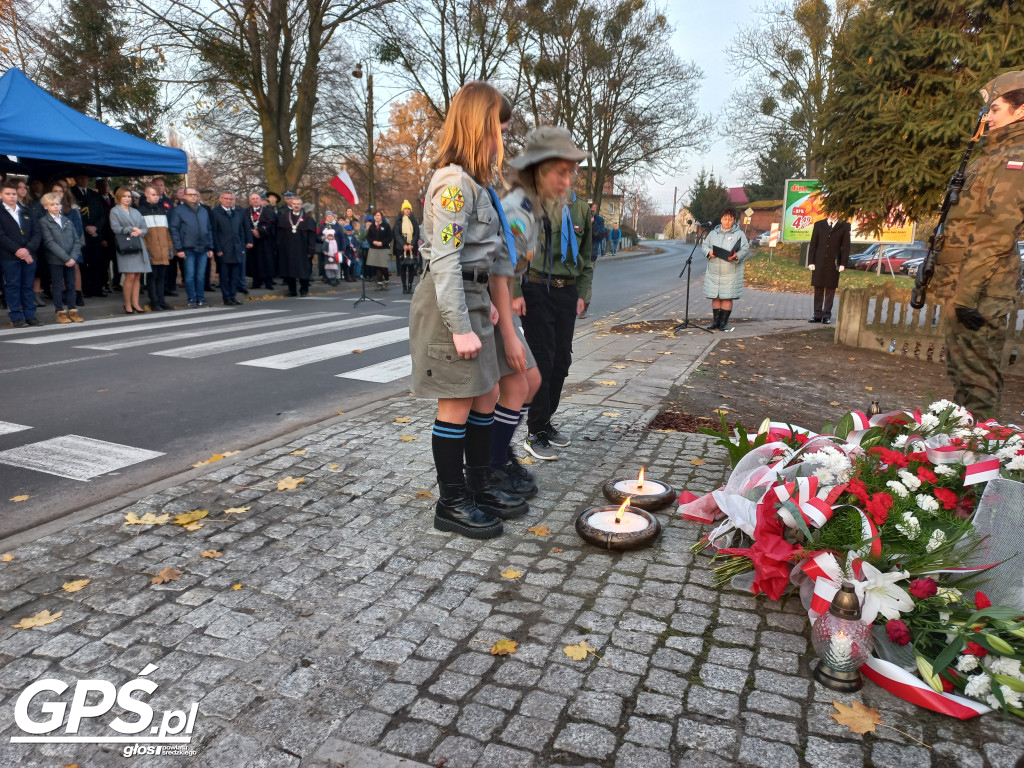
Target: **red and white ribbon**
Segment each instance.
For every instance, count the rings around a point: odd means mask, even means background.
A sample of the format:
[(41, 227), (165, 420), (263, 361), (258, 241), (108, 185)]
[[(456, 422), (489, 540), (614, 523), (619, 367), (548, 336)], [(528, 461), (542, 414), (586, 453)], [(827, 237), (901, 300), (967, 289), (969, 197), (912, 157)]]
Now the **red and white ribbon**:
[(964, 720), (993, 711), (988, 707), (978, 702), (957, 695), (937, 692), (913, 674), (890, 662), (871, 656), (861, 669), (864, 675), (878, 685), (896, 696), (919, 706)]
[(991, 480), (1000, 477), (1000, 461), (996, 458), (991, 458), (967, 465), (963, 482), (964, 487)]
[[(833, 509), (830, 503), (823, 496), (819, 496), (819, 481), (817, 477), (799, 477), (792, 482), (776, 485), (772, 490), (779, 502), (791, 501), (795, 505), (805, 524), (810, 527), (819, 528), (823, 525), (832, 517)], [(796, 522), (791, 509), (783, 506), (778, 509), (779, 516), (788, 527), (796, 527)]]

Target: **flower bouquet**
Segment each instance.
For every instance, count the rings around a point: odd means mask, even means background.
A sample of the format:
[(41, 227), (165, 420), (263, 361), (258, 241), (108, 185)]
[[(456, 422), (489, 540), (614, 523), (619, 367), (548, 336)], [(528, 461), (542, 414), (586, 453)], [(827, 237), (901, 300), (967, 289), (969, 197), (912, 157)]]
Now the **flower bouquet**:
[[(714, 548), (716, 584), (748, 580), (750, 591), (779, 601), (789, 589), (798, 589), (812, 622), (825, 612), (844, 581), (851, 581), (861, 602), (862, 621), (874, 625), (881, 647), (863, 670), (868, 677), (898, 695), (932, 709), (966, 719), (996, 707), (1024, 717), (1024, 583), (1021, 564), (1012, 560), (1024, 545), (1007, 532), (1009, 517), (1024, 512), (1024, 435), (1018, 427), (975, 421), (965, 409), (942, 399), (923, 411), (886, 413), (869, 418), (855, 411), (817, 434), (799, 427), (765, 421), (755, 435), (737, 431), (712, 432), (729, 451), (734, 469), (725, 487), (679, 508), (685, 518), (708, 522), (725, 518), (693, 548), (697, 551)], [(986, 594), (1008, 604), (994, 606)]]

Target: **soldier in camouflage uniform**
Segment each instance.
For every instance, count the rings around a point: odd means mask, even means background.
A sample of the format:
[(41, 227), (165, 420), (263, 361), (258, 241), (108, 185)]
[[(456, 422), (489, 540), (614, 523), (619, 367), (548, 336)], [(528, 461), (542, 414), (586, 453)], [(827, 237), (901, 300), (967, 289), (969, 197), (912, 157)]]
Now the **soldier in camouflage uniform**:
[(981, 156), (969, 166), (959, 203), (950, 209), (946, 229), (946, 241), (937, 260), (933, 285), (936, 298), (942, 299), (947, 351), (947, 374), (955, 389), (954, 400), (979, 417), (993, 417), (999, 409), (1003, 385), (1001, 360), (1006, 338), (1008, 316), (1014, 307), (1020, 280), (1021, 262), (1015, 242), (1024, 235), (1024, 70), (1000, 75), (982, 89), (982, 96), (991, 100), (986, 119), (988, 130)]

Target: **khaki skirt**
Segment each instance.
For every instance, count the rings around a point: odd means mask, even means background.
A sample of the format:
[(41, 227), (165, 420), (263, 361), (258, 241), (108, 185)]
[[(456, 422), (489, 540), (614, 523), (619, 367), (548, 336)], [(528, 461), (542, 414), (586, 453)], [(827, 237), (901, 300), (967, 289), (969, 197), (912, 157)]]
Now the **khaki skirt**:
[[(505, 354), (505, 350), (504, 341), (500, 330), (496, 329), (494, 334), (497, 359), (499, 372), (502, 377), (517, 373), (508, 363)], [(518, 338), (523, 344), (525, 349), (526, 365), (527, 369), (534, 368), (537, 364), (529, 345), (526, 341), (522, 326), (521, 319), (518, 315), (514, 315), (513, 320)]]
[(388, 268), (390, 264), (390, 260), (392, 254), (390, 248), (370, 248), (368, 251), (366, 265), (370, 267)]
[(494, 327), (490, 320), (490, 298), (486, 285), (472, 282), (463, 282), (467, 308), (469, 312), (472, 329), (480, 339), (483, 348), (474, 359), (461, 359), (456, 351), (452, 335), (443, 322), (437, 303), (435, 286), (431, 272), (426, 272), (415, 292), (410, 307), (410, 346), (412, 362), (412, 395), (432, 399), (445, 399), (475, 397), (491, 392), (500, 377), (496, 352)]

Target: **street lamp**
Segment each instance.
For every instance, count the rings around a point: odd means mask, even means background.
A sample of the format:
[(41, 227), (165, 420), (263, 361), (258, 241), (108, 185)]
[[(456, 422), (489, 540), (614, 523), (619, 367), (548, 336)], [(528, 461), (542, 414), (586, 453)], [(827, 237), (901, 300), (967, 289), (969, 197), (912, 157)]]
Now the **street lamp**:
[[(374, 142), (373, 131), (373, 76), (367, 66), (367, 94), (366, 117), (367, 157), (368, 203), (370, 210), (375, 210), (375, 204)], [(361, 79), (363, 75), (363, 65), (360, 61), (351, 74), (354, 78)]]

